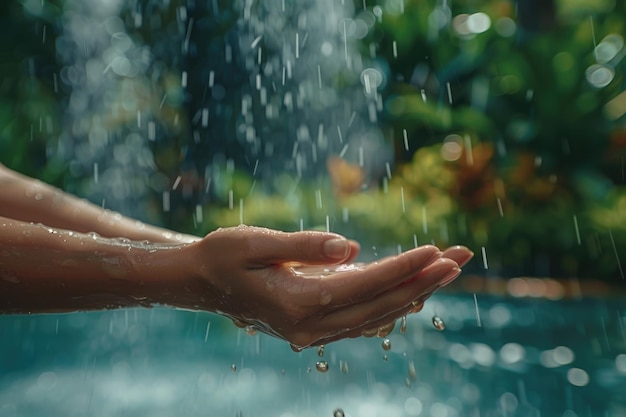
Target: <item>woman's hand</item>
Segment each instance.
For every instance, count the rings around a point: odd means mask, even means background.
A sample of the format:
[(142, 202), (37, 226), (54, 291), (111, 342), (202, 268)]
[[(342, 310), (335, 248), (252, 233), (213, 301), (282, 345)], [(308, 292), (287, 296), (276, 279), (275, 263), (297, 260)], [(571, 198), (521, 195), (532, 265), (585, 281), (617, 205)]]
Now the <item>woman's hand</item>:
[(145, 306), (157, 304), (189, 309), (211, 311), (226, 315), (241, 325), (252, 325), (260, 330), (286, 340), (298, 347), (323, 344), (346, 337), (357, 337), (371, 329), (377, 329), (410, 312), (436, 289), (454, 279), (460, 272), (457, 262), (472, 255), (465, 248), (457, 248), (454, 256), (447, 257), (434, 246), (425, 246), (365, 266), (343, 265), (357, 257), (359, 245), (336, 234), (317, 232), (287, 233), (261, 228), (243, 226), (218, 230), (195, 242), (187, 244), (157, 244), (120, 239), (111, 239), (38, 225), (0, 217), (0, 313), (37, 313)]
[(421, 302), (436, 289), (454, 280), (461, 273), (456, 260), (470, 259), (471, 252), (458, 246), (446, 256), (434, 246), (425, 246), (361, 267), (348, 268), (344, 271), (329, 274), (323, 270), (318, 273), (302, 273), (299, 267), (303, 265), (335, 265), (348, 262), (358, 254), (358, 244), (335, 234), (309, 231), (305, 232), (287, 233), (261, 228), (240, 226), (234, 228), (220, 229), (207, 235), (204, 239), (185, 247), (193, 254), (187, 259), (195, 264), (196, 278), (187, 288), (200, 297), (199, 305), (186, 305), (190, 297), (180, 297), (177, 307), (188, 308), (202, 307), (228, 316), (241, 326), (250, 325), (264, 332), (286, 340), (297, 347), (325, 344), (335, 340), (360, 336), (364, 331), (387, 324), (415, 309), (416, 301)]
[[(442, 257), (452, 259), (461, 269), (473, 257), (473, 253), (464, 246), (457, 245), (443, 250)], [(394, 320), (381, 326), (367, 329), (362, 332), (362, 336), (367, 337), (374, 337), (372, 336), (385, 337), (395, 328), (395, 318)], [(437, 287), (431, 291), (423, 294), (412, 303), (413, 307), (408, 313), (417, 313), (421, 311), (426, 301), (439, 287)], [(446, 285), (451, 281), (443, 283), (442, 287)]]

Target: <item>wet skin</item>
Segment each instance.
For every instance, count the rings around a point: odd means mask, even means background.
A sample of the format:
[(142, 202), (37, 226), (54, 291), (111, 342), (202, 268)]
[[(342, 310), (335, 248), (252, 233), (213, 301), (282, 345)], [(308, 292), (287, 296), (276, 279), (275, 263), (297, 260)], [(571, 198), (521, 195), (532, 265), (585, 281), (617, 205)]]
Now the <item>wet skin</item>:
[[(185, 309), (211, 311), (230, 317), (238, 325), (252, 325), (264, 332), (286, 340), (298, 347), (325, 344), (338, 339), (389, 332), (397, 318), (420, 309), (423, 302), (438, 288), (449, 283), (459, 275), (460, 267), (474, 255), (464, 247), (453, 247), (442, 252), (436, 247), (427, 245), (359, 267), (330, 274), (309, 269), (306, 275), (301, 272), (305, 267), (349, 264), (358, 256), (359, 244), (336, 234), (311, 231), (288, 233), (262, 228), (242, 226), (217, 230), (202, 238), (177, 234), (171, 231), (145, 225), (93, 205), (0, 166), (0, 313), (34, 313), (161, 305)], [(99, 235), (83, 233), (95, 230)]]

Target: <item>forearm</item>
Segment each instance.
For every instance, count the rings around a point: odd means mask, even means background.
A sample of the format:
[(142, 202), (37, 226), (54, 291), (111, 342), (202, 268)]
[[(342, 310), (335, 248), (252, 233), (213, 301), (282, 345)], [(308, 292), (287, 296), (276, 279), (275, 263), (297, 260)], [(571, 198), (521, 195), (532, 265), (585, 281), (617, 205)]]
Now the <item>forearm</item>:
[(192, 236), (176, 233), (169, 230), (148, 225), (102, 208), (43, 183), (12, 171), (0, 164), (0, 216), (26, 222), (40, 223), (51, 227), (84, 233), (93, 232), (105, 237), (123, 237), (138, 241), (145, 240), (164, 243), (187, 242), (195, 240)]
[(160, 304), (177, 306), (179, 302), (186, 306), (194, 303), (184, 298), (193, 296), (184, 288), (198, 290), (193, 279), (194, 274), (187, 259), (187, 245), (165, 244), (148, 245), (125, 240), (100, 238), (88, 235), (31, 224), (0, 217), (0, 313), (31, 313), (88, 310), (109, 308), (145, 306)]

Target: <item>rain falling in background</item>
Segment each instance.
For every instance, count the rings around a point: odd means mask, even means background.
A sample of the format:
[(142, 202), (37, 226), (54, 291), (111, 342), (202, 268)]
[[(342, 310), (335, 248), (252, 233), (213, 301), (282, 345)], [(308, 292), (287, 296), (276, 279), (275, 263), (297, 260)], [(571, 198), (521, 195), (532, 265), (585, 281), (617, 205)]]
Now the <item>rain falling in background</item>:
[[(158, 309), (31, 317), (0, 317), (0, 416), (71, 415), (207, 415), (266, 416), (562, 416), (619, 416), (626, 412), (626, 316), (622, 300), (587, 298), (581, 293), (565, 299), (565, 289), (557, 281), (520, 277), (507, 282), (487, 281), (492, 293), (466, 292), (436, 296), (386, 338), (350, 340), (294, 354), (286, 344), (248, 329), (237, 329), (215, 315)], [(380, 92), (389, 81), (390, 69), (377, 57), (376, 44), (364, 52), (356, 45), (388, 15), (405, 13), (403, 0), (357, 5), (347, 1), (270, 1), (142, 2), (69, 0), (64, 4), (61, 19), (41, 32), (42, 42), (56, 42), (59, 70), (50, 75), (56, 91), (66, 97), (57, 140), (51, 140), (47, 153), (67, 163), (72, 176), (88, 179), (74, 190), (104, 206), (149, 221), (155, 211), (171, 212), (179, 205), (191, 205), (195, 224), (202, 221), (202, 206), (226, 194), (231, 209), (240, 208), (245, 219), (245, 200), (222, 181), (239, 169), (258, 180), (257, 186), (286, 194), (308, 180), (326, 187), (328, 157), (337, 156), (365, 171), (364, 186), (384, 186), (391, 176), (393, 150), (380, 126), (384, 105)], [(516, 21), (504, 18), (494, 22), (482, 11), (452, 16), (448, 2), (441, 0), (428, 16), (430, 38), (436, 38), (441, 28), (451, 25), (459, 37), (472, 38), (493, 27), (503, 37), (516, 36)], [(612, 35), (594, 40), (596, 62), (585, 69), (585, 80), (598, 89), (608, 85), (616, 75), (612, 64), (624, 54), (623, 36)], [(423, 102), (455, 103), (456, 85), (444, 81), (434, 94), (423, 66), (413, 72)], [(448, 161), (472, 157), (470, 137), (451, 133), (442, 140), (441, 156)], [(477, 247), (477, 271), (495, 275), (486, 246)], [(427, 209), (423, 207), (413, 243), (432, 232)], [(478, 109), (485, 105), (486, 86), (477, 80), (471, 100)], [(31, 14), (45, 17), (48, 2), (34, 0), (23, 3)], [(417, 145), (405, 130), (395, 133), (406, 151)], [(320, 190), (311, 197), (322, 212), (329, 203)], [(325, 228), (351, 217), (347, 210), (343, 219), (325, 217)], [(398, 248), (372, 248), (372, 255), (402, 251)], [(493, 206), (502, 218), (508, 214), (499, 199)], [(568, 66), (568, 55), (555, 56), (555, 63)], [(406, 202), (403, 188), (397, 198), (404, 214)], [(391, 41), (392, 56), (398, 57), (398, 43)], [(571, 227), (581, 239), (576, 215)], [(518, 125), (515, 131), (523, 137), (526, 126)]]

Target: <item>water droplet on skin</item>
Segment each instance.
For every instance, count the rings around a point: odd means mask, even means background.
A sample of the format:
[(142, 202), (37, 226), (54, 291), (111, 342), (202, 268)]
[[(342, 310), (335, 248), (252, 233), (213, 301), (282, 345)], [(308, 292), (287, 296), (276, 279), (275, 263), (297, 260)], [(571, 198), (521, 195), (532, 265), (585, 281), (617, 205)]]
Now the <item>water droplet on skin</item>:
[(330, 304), (330, 303), (332, 300), (332, 294), (331, 294), (327, 292), (322, 292), (320, 295), (320, 305), (324, 306)]
[(290, 344), (290, 346), (293, 351), (298, 353), (303, 351), (304, 349), (305, 348), (292, 344)]
[(257, 330), (254, 326), (250, 325), (248, 326), (246, 326), (245, 329), (246, 333), (250, 336), (253, 336), (257, 334)]
[(405, 334), (406, 332), (406, 328), (407, 320), (406, 316), (402, 316), (401, 321), (400, 332), (401, 334)]
[(333, 411), (333, 417), (345, 417), (345, 413), (344, 412), (341, 408), (338, 408)]
[(324, 345), (320, 345), (318, 348), (317, 353), (319, 357), (323, 357), (324, 355), (324, 347), (325, 349)]
[(391, 341), (388, 339), (384, 339), (382, 342), (382, 346), (383, 350), (388, 351), (391, 349)]
[(325, 361), (320, 361), (316, 362), (316, 369), (320, 372), (324, 373), (328, 371), (328, 363)]
[(392, 322), (386, 325), (379, 327), (377, 331), (377, 337), (382, 338), (383, 338), (390, 334), (393, 329), (395, 326), (395, 321)]
[(232, 364), (231, 367), (231, 371), (234, 372), (237, 370), (237, 366), (234, 364)]
[(432, 321), (433, 324), (436, 329), (441, 331), (445, 330), (445, 324), (443, 320), (438, 316), (433, 316)]

